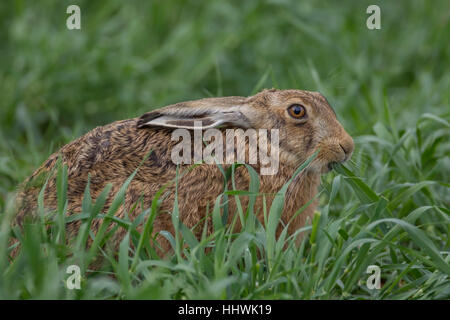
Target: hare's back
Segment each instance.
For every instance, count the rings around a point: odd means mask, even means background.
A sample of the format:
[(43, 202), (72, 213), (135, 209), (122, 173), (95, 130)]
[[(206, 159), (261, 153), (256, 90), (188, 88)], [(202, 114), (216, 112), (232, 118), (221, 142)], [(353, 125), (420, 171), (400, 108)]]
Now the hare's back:
[(167, 145), (168, 132), (164, 130), (147, 130), (137, 129), (136, 123), (138, 119), (130, 119), (112, 123), (92, 130), (81, 137), (64, 146), (57, 152), (51, 155), (22, 185), (19, 191), (17, 202), (20, 210), (17, 218), (21, 221), (26, 213), (36, 211), (38, 194), (47, 182), (44, 194), (45, 206), (50, 209), (56, 209), (57, 203), (57, 190), (56, 181), (58, 158), (61, 158), (63, 164), (67, 166), (68, 183), (67, 194), (69, 206), (75, 210), (80, 207), (88, 179), (89, 177), (91, 193), (94, 199), (104, 188), (109, 183), (119, 187), (134, 171), (148, 154), (151, 154), (138, 174), (136, 178), (141, 180), (145, 179), (144, 174), (149, 180), (161, 170), (161, 162), (165, 163), (166, 152), (160, 149)]

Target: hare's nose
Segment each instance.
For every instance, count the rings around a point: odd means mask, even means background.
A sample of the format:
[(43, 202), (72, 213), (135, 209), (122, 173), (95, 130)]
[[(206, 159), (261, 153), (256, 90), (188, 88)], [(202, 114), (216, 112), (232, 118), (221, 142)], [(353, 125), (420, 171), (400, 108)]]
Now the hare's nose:
[(348, 160), (350, 157), (354, 149), (354, 143), (352, 138), (348, 135), (339, 143), (341, 147), (345, 154), (345, 160)]

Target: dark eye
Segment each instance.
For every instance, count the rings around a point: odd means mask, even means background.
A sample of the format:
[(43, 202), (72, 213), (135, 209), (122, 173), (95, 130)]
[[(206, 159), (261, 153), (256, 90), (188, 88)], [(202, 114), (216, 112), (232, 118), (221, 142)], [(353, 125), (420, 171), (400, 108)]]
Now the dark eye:
[(299, 104), (293, 104), (288, 108), (288, 112), (290, 116), (296, 119), (299, 119), (305, 117), (306, 113), (306, 111), (305, 107)]

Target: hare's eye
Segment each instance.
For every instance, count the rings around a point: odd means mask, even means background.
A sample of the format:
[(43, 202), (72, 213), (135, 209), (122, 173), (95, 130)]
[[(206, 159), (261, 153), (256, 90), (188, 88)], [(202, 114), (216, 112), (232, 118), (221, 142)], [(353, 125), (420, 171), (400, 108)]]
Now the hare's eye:
[(299, 104), (293, 104), (288, 108), (288, 112), (290, 116), (296, 119), (299, 119), (305, 117), (306, 113), (306, 111), (305, 107)]

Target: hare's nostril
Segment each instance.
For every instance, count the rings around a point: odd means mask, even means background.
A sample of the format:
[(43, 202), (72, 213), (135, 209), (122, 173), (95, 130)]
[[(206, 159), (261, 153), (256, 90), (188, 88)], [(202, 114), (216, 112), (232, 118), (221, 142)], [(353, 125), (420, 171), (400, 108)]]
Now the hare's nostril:
[(348, 154), (348, 150), (346, 150), (344, 146), (340, 143), (341, 144), (339, 144), (342, 149), (346, 155)]
[(346, 139), (342, 140), (339, 144), (343, 151), (344, 151), (345, 155), (346, 158), (350, 157), (351, 153), (352, 154), (354, 147), (353, 141), (350, 137), (350, 139)]

